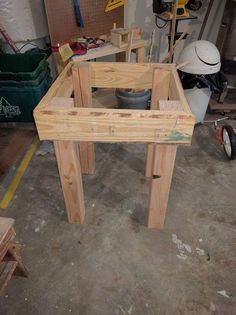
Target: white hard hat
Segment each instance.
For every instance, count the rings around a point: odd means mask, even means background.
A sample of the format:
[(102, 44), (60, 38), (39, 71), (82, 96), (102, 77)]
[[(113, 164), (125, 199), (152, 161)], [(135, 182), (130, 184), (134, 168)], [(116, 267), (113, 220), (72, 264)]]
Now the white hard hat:
[(216, 73), (220, 71), (221, 65), (221, 59), (220, 54), (218, 50), (215, 45), (208, 41), (203, 40), (199, 40), (191, 43), (183, 49), (178, 60), (177, 64), (181, 64), (185, 62), (189, 61), (189, 63), (181, 68), (181, 71), (192, 74), (203, 74), (203, 75)]

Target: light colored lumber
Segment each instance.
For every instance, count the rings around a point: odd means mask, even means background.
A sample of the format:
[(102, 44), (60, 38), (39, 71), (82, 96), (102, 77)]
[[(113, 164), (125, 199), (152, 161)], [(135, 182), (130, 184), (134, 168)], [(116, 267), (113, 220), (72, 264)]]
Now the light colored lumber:
[(85, 214), (84, 200), (83, 191), (82, 178), (79, 153), (78, 146), (76, 142), (70, 141), (54, 141), (54, 145), (57, 161), (60, 177), (66, 208), (69, 223), (83, 223)]
[[(139, 142), (172, 143), (189, 144), (191, 140), (193, 122), (194, 118), (190, 115), (183, 112), (148, 111), (144, 110), (113, 109), (101, 108), (96, 109), (92, 108), (70, 108), (74, 100), (65, 98), (63, 103), (68, 105), (68, 109), (64, 108), (60, 108), (56, 105), (51, 105), (46, 109), (41, 111), (39, 115), (36, 112), (35, 119), (41, 140), (65, 140), (80, 141), (103, 142)], [(57, 104), (57, 99), (54, 99), (54, 104)]]
[(129, 63), (131, 64), (123, 63), (109, 63), (98, 62), (96, 63), (91, 63), (92, 81), (92, 86), (100, 88), (115, 88), (148, 89), (152, 89), (153, 64), (137, 64)]
[(146, 60), (146, 48), (142, 47), (141, 47), (137, 49), (136, 52), (136, 62), (139, 63), (144, 63)]
[[(159, 106), (159, 101), (162, 100), (167, 100), (168, 98), (169, 85), (171, 72), (168, 70), (158, 68), (154, 68), (153, 73), (152, 88), (151, 109), (152, 110), (156, 110), (160, 109)], [(146, 165), (145, 176), (148, 177), (152, 176), (152, 169), (154, 154), (154, 144), (148, 144), (147, 148)]]
[[(84, 214), (83, 191), (79, 155), (76, 141), (85, 142), (106, 142), (110, 143), (125, 142), (154, 143), (152, 155), (151, 170), (152, 181), (149, 212), (149, 227), (159, 227), (163, 225), (173, 169), (176, 146), (178, 144), (190, 144), (195, 120), (189, 108), (182, 89), (175, 65), (159, 64), (101, 63), (90, 63), (86, 66), (77, 62), (68, 64), (67, 71), (62, 73), (46, 98), (34, 112), (35, 120), (39, 135), (41, 140), (53, 140), (55, 147), (59, 170), (66, 206), (69, 222), (83, 222)], [(153, 89), (152, 107), (150, 111), (142, 110), (103, 108), (75, 107), (75, 102), (79, 106), (85, 104), (91, 106), (91, 95), (88, 91), (88, 86), (109, 89), (114, 88)], [(75, 100), (71, 96), (73, 89), (71, 74), (71, 67), (80, 65), (81, 69), (90, 68), (91, 79), (84, 79), (85, 95), (86, 102), (82, 96), (81, 82), (79, 83), (80, 89), (75, 89)], [(76, 81), (83, 80), (80, 70)], [(159, 208), (156, 195), (163, 201)], [(156, 181), (160, 176), (160, 184)]]
[[(110, 44), (108, 44), (105, 46), (89, 50), (88, 50), (87, 54), (79, 56), (75, 56), (73, 57), (73, 61), (80, 62), (94, 59), (102, 57), (127, 51), (128, 43), (119, 48), (114, 46)], [(147, 40), (133, 40), (132, 46), (132, 50), (136, 50), (135, 51), (140, 48), (144, 48), (144, 50), (148, 47), (149, 43)]]
[(129, 63), (131, 62), (131, 58), (132, 46), (133, 38), (134, 34), (133, 36), (133, 32), (131, 29), (129, 42), (128, 46), (127, 55), (127, 62)]
[[(91, 81), (90, 68), (89, 64), (82, 63), (81, 65), (74, 65), (72, 68), (72, 75), (74, 91), (74, 103), (75, 107), (92, 107), (92, 98)], [(80, 158), (82, 173), (85, 174), (94, 174), (95, 170), (95, 158), (94, 147), (93, 143), (88, 142), (84, 142), (79, 144), (80, 150)]]
[[(164, 226), (165, 216), (168, 203), (170, 189), (174, 167), (177, 149), (177, 145), (159, 144), (155, 144), (153, 148), (153, 154), (152, 177), (150, 186), (149, 203), (148, 228), (153, 228), (162, 229)], [(178, 102), (170, 101), (160, 101), (160, 107), (162, 107), (162, 110), (169, 110), (170, 108), (174, 111), (178, 111), (179, 107)]]
[(182, 105), (180, 101), (164, 100), (159, 100), (159, 109), (162, 111), (182, 111)]
[(148, 62), (150, 63), (152, 59), (152, 56), (154, 44), (155, 39), (156, 29), (154, 28), (152, 32), (151, 41), (149, 53), (148, 58)]
[(180, 80), (179, 76), (175, 68), (176, 67), (172, 65), (171, 72), (169, 88), (169, 100), (176, 100), (180, 101), (182, 105), (182, 109), (187, 113), (191, 113), (192, 114), (191, 110), (189, 106), (183, 90), (182, 84)]
[(61, 96), (68, 97), (72, 95), (73, 89), (72, 79), (71, 72), (72, 63), (69, 63), (64, 69), (57, 79), (54, 82), (46, 94), (42, 99), (34, 110), (34, 112), (39, 111), (40, 109), (45, 107), (51, 99), (52, 97), (57, 96)]
[(156, 145), (154, 155), (153, 176), (151, 180), (150, 194), (149, 199), (149, 206), (148, 227), (153, 228), (162, 229), (164, 226), (165, 217), (168, 201), (171, 184), (176, 154), (177, 146), (173, 145)]
[(172, 11), (173, 15), (173, 18), (171, 22), (171, 32), (170, 45), (169, 62), (170, 63), (172, 63), (172, 59), (174, 52), (175, 33), (176, 24), (177, 12), (178, 1), (176, 0), (173, 5)]

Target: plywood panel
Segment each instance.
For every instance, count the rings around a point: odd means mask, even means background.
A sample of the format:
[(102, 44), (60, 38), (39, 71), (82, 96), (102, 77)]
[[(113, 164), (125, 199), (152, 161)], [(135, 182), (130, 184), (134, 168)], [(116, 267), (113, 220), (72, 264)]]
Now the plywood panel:
[(63, 1), (65, 0), (45, 0), (45, 5), (49, 27), (50, 35), (53, 47), (58, 44), (63, 44), (69, 41), (73, 38), (80, 37), (84, 35), (86, 36), (95, 37), (104, 34), (109, 33), (111, 28), (113, 27), (113, 23), (117, 23), (117, 27), (123, 27), (124, 23), (124, 8), (122, 7), (119, 8), (107, 13), (104, 12), (108, 0), (79, 0), (80, 8), (84, 23), (85, 27), (83, 28), (77, 27), (76, 20), (74, 11), (73, 0)]

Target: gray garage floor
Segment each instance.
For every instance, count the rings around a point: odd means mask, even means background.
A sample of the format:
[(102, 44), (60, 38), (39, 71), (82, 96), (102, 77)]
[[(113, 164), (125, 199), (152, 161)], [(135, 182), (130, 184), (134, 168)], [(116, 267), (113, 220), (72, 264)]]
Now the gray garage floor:
[(139, 315), (206, 314), (229, 315), (236, 314), (236, 169), (236, 161), (232, 162), (227, 161), (221, 147), (215, 142), (213, 129), (204, 126), (195, 129), (192, 147), (179, 147), (177, 158), (164, 231), (155, 231), (146, 229), (149, 181), (144, 177), (145, 145), (109, 145), (100, 144), (96, 146), (96, 154), (97, 164), (96, 175), (83, 177), (86, 201), (86, 218), (84, 226), (67, 224), (54, 154), (35, 155), (9, 208), (1, 211), (1, 215), (16, 218), (17, 241), (25, 245), (23, 256), (30, 273), (29, 279), (13, 277), (0, 303), (0, 315), (57, 314), (101, 315)]

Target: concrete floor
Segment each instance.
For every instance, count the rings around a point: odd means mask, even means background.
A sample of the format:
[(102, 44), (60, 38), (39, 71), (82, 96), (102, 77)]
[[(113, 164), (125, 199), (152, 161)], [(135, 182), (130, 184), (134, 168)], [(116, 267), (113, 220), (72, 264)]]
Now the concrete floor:
[(236, 315), (236, 217), (235, 213), (236, 161), (230, 162), (226, 160), (222, 148), (215, 142), (213, 129), (203, 126), (195, 129), (192, 147), (179, 147), (177, 156), (165, 227), (164, 231), (148, 230), (146, 226), (149, 184), (144, 175), (145, 145), (115, 145), (101, 144), (96, 146), (96, 155), (97, 163), (96, 176), (84, 176), (84, 184), (86, 203), (86, 219), (84, 225), (68, 225), (66, 218), (55, 158), (53, 154), (42, 156), (35, 155), (9, 208), (5, 211), (1, 210), (1, 215), (16, 218), (17, 241), (25, 245), (23, 256), (30, 273), (29, 279), (14, 277), (9, 284), (4, 296), (0, 300), (0, 315), (70, 314), (89, 315), (145, 315), (199, 314)]

